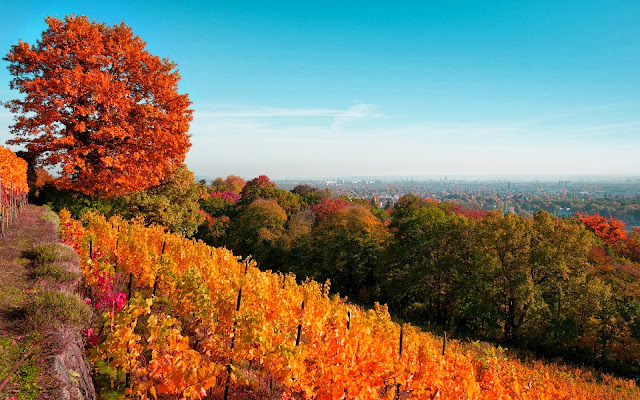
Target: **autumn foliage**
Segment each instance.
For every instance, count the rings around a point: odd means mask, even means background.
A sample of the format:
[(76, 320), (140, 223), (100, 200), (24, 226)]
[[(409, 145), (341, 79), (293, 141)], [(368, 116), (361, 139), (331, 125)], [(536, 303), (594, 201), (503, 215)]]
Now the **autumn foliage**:
[(13, 152), (6, 148), (0, 146), (0, 236), (4, 234), (5, 227), (14, 222), (16, 217), (26, 204), (28, 191), (27, 176), (27, 163), (22, 159), (16, 156)]
[(600, 238), (605, 245), (612, 249), (620, 255), (627, 257), (634, 261), (640, 262), (640, 236), (637, 229), (631, 236), (625, 229), (626, 223), (616, 218), (611, 217), (607, 218), (596, 213), (592, 215), (578, 213), (577, 216), (580, 221), (599, 238)]
[(633, 381), (595, 375), (582, 370), (536, 362), (522, 362), (491, 346), (450, 341), (443, 355), (441, 339), (406, 324), (402, 326), (392, 322), (386, 307), (378, 306), (370, 310), (349, 304), (343, 298), (328, 295), (328, 286), (310, 280), (299, 286), (294, 276), (261, 271), (252, 263), (241, 262), (226, 249), (210, 247), (166, 232), (159, 226), (147, 227), (115, 217), (108, 220), (96, 214), (87, 214), (84, 221), (71, 220), (68, 213), (61, 213), (62, 239), (73, 246), (81, 256), (85, 279), (95, 299), (104, 299), (105, 286), (107, 295), (118, 293), (118, 288), (103, 282), (118, 282), (123, 287), (130, 281), (129, 296), (120, 295), (110, 310), (104, 310), (102, 320), (104, 324), (99, 337), (91, 336), (93, 358), (105, 360), (128, 376), (127, 398), (149, 399), (166, 395), (184, 399), (219, 398), (225, 386), (252, 388), (264, 398), (279, 394), (281, 398), (346, 399), (632, 399), (640, 394)]
[(4, 59), (9, 62), (9, 71), (13, 77), (10, 86), (21, 93), (21, 97), (7, 102), (6, 106), (15, 114), (15, 121), (10, 130), (16, 136), (10, 143), (24, 145), (29, 153), (36, 155), (38, 166), (61, 165), (61, 175), (55, 183), (60, 187), (88, 194), (111, 196), (137, 191), (159, 184), (183, 160), (190, 145), (188, 131), (192, 113), (187, 95), (178, 93), (179, 75), (174, 62), (150, 54), (145, 48), (145, 42), (123, 23), (112, 26), (90, 21), (85, 16), (68, 16), (63, 20), (53, 17), (45, 18), (49, 28), (43, 32), (41, 39), (32, 45), (22, 41), (12, 47)]
[(0, 146), (0, 195), (3, 202), (7, 201), (10, 196), (22, 196), (26, 195), (28, 191), (27, 178), (27, 163), (22, 159), (18, 157), (11, 151), (4, 147)]
[(606, 245), (613, 246), (625, 238), (627, 234), (624, 228), (626, 223), (615, 218), (607, 218), (597, 214), (590, 215), (579, 213), (577, 215), (579, 220), (598, 236)]
[(321, 203), (316, 205), (311, 208), (312, 211), (316, 213), (316, 218), (321, 221), (328, 219), (332, 215), (345, 208), (348, 203), (345, 199), (341, 198), (331, 198), (329, 199), (322, 199)]

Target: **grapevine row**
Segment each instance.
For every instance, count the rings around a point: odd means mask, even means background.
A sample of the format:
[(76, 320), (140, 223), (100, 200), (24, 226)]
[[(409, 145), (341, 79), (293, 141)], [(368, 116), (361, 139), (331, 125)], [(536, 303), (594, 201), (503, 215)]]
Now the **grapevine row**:
[(11, 151), (4, 147), (0, 146), (0, 235), (3, 235), (5, 230), (9, 224), (13, 223), (19, 213), (27, 203), (27, 195), (28, 191), (27, 180), (27, 162), (18, 157)]
[(294, 276), (259, 270), (254, 263), (240, 259), (224, 248), (216, 248), (166, 232), (160, 226), (144, 227), (141, 221), (126, 222), (116, 216), (108, 220), (97, 214), (87, 214), (83, 221), (73, 220), (64, 210), (61, 214), (62, 236), (81, 255), (83, 272), (94, 303), (103, 312), (104, 324), (101, 337), (94, 338), (93, 358), (107, 361), (127, 375), (127, 393), (130, 398), (147, 399), (169, 394), (186, 399), (208, 398), (228, 387), (270, 387), (282, 394), (283, 398), (328, 399), (612, 399), (638, 398), (640, 392), (633, 382), (606, 376), (598, 384), (590, 372), (537, 362), (525, 363), (512, 359), (490, 346), (449, 341), (444, 355), (441, 340), (408, 324), (401, 326), (392, 321), (384, 305), (368, 310), (347, 303), (345, 299), (328, 295), (328, 285), (310, 281), (298, 284)]

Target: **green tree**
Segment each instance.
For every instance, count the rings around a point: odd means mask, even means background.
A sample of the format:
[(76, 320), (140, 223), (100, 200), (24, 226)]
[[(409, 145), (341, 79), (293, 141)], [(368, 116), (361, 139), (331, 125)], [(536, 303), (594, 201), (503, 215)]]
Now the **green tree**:
[(572, 220), (556, 218), (545, 211), (539, 211), (534, 215), (531, 233), (530, 248), (530, 275), (536, 290), (542, 300), (535, 316), (529, 320), (523, 334), (529, 342), (529, 347), (544, 348), (548, 351), (552, 349), (558, 350), (566, 346), (575, 345), (581, 333), (580, 303), (593, 299), (596, 294), (590, 291), (587, 281), (593, 274), (593, 268), (588, 258), (590, 249), (594, 244), (593, 237), (582, 225)]
[(492, 212), (479, 222), (478, 227), (480, 250), (479, 261), (486, 264), (493, 284), (487, 289), (495, 307), (501, 312), (501, 323), (503, 327), (502, 341), (513, 342), (517, 338), (518, 330), (526, 321), (537, 304), (538, 299), (531, 273), (529, 260), (531, 233), (531, 223), (512, 213), (504, 215), (500, 212)]
[(158, 185), (142, 191), (126, 195), (109, 197), (95, 196), (72, 192), (57, 188), (50, 184), (45, 185), (40, 192), (35, 204), (49, 204), (56, 212), (66, 207), (74, 217), (79, 217), (89, 210), (96, 210), (108, 216), (118, 214), (126, 218), (140, 217), (148, 224), (154, 223), (167, 227), (170, 231), (187, 235), (193, 235), (204, 219), (199, 207), (199, 201), (206, 192), (205, 188), (202, 184), (194, 182), (194, 175), (184, 164), (175, 168), (172, 174), (167, 177)]
[(388, 237), (388, 232), (379, 219), (373, 215), (367, 207), (359, 205), (348, 205), (328, 215), (324, 220), (318, 222), (313, 231), (312, 248), (309, 263), (312, 267), (305, 271), (307, 275), (320, 281), (329, 279), (332, 285), (332, 289), (344, 295), (364, 301), (370, 300), (371, 294), (367, 292), (375, 287), (375, 267), (379, 261), (385, 243)]
[(154, 223), (165, 226), (173, 232), (189, 235), (194, 234), (204, 218), (200, 212), (199, 201), (206, 193), (205, 187), (201, 184), (195, 182), (193, 173), (183, 164), (174, 169), (173, 173), (159, 185), (139, 192), (123, 196), (120, 201), (120, 205), (124, 207), (120, 213), (126, 218), (143, 217), (146, 223)]
[(451, 320), (455, 317), (462, 319), (459, 314), (464, 310), (462, 302), (465, 294), (469, 291), (467, 277), (473, 274), (473, 221), (463, 216), (447, 213), (438, 205), (424, 201), (412, 196), (405, 196), (396, 206), (391, 216), (391, 230), (393, 235), (385, 254), (384, 262), (378, 269), (378, 276), (384, 288), (385, 296), (397, 310), (401, 310), (404, 316), (423, 323), (434, 323), (446, 329), (450, 327)]
[(312, 187), (308, 185), (298, 185), (293, 189), (291, 191), (292, 193), (298, 195), (300, 199), (300, 204), (304, 207), (310, 207), (321, 203), (325, 199), (330, 199), (335, 197), (335, 194), (331, 190), (327, 188), (322, 190)]
[(245, 256), (251, 256), (259, 262), (264, 268), (279, 268), (281, 263), (283, 250), (286, 246), (285, 234), (287, 219), (287, 214), (275, 200), (259, 198), (239, 211), (238, 216), (231, 222), (229, 242), (235, 253)]

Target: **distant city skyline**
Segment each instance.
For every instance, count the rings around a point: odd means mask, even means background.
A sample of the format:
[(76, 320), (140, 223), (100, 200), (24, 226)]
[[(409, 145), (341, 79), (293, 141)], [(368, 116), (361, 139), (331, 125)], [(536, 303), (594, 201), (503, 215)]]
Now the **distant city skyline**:
[[(640, 175), (554, 175), (550, 174), (546, 175), (524, 174), (522, 175), (461, 175), (405, 176), (395, 176), (391, 175), (383, 176), (326, 176), (270, 178), (274, 182), (279, 183), (292, 182), (307, 183), (348, 182), (358, 182), (371, 181), (387, 183), (414, 182), (445, 182), (458, 183), (462, 182), (475, 183), (492, 183), (501, 182), (506, 183), (510, 182), (515, 184), (522, 183), (533, 183), (537, 182), (546, 183), (558, 183), (563, 182), (572, 184), (577, 183), (631, 183), (636, 184), (640, 183)], [(196, 180), (202, 180), (211, 181), (222, 176), (199, 175), (195, 175)], [(245, 179), (250, 179), (255, 178), (254, 176), (240, 176)]]
[[(603, 175), (640, 176), (640, 74), (636, 71), (640, 61), (640, 3), (635, 1), (527, 2), (319, 2), (221, 2), (115, 1), (106, 3), (63, 0), (54, 2), (36, 1), (3, 4), (0, 28), (0, 52), (4, 55), (20, 38), (31, 44), (40, 38), (46, 15), (80, 14), (110, 25), (123, 21), (146, 42), (150, 53), (176, 61), (182, 76), (180, 91), (189, 94), (195, 112), (190, 132), (193, 144), (185, 163), (198, 176), (223, 176), (234, 174), (249, 178), (264, 174), (273, 179), (366, 176), (427, 176), (548, 175), (552, 176)], [(5, 61), (0, 62), (0, 102), (20, 95), (9, 89), (10, 76)], [(0, 108), (0, 144), (9, 139), (10, 112)]]

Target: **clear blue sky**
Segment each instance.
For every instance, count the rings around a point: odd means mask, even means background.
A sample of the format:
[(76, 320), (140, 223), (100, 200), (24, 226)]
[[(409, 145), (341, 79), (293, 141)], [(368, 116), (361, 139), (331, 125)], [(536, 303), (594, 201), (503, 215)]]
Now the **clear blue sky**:
[[(177, 61), (182, 77), (180, 90), (189, 94), (196, 114), (191, 129), (193, 146), (187, 157), (187, 165), (199, 176), (224, 176), (235, 173), (248, 178), (267, 173), (271, 178), (370, 175), (573, 174), (640, 174), (640, 1), (370, 1), (208, 1), (204, 2), (130, 1), (0, 1), (0, 50), (4, 55), (20, 38), (32, 44), (46, 27), (44, 16), (74, 14), (110, 24), (123, 21), (147, 42), (150, 52)], [(4, 60), (0, 64), (0, 101), (17, 96), (8, 90), (9, 77)], [(0, 142), (7, 140), (10, 115), (0, 110)]]

